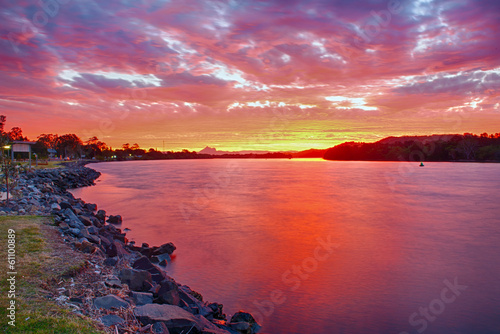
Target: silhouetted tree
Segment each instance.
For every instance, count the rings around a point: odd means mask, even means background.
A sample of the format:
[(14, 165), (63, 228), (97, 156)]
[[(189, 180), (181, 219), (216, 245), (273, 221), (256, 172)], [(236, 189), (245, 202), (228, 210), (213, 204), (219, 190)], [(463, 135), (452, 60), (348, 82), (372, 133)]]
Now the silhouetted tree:
[(62, 153), (66, 157), (72, 156), (75, 157), (80, 155), (80, 151), (82, 144), (83, 144), (81, 140), (77, 135), (73, 134), (64, 134), (66, 135), (59, 136), (57, 142), (57, 150)]
[(47, 149), (56, 149), (56, 148), (58, 141), (58, 135), (56, 134), (42, 134), (37, 137), (37, 141)]
[(12, 141), (25, 141), (28, 139), (25, 137), (23, 137), (22, 129), (19, 127), (13, 127), (8, 133), (9, 140)]

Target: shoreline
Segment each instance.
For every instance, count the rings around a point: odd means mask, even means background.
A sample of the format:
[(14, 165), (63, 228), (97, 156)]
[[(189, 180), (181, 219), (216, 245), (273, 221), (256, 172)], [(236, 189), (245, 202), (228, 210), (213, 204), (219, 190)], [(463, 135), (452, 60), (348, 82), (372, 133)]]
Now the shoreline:
[[(21, 175), (12, 194), (14, 198), (8, 206), (4, 200), (0, 205), (0, 215), (16, 216), (33, 215), (53, 217), (56, 228), (62, 235), (64, 242), (73, 249), (91, 256), (113, 272), (101, 278), (103, 285), (121, 290), (121, 292), (93, 298), (90, 303), (94, 310), (107, 310), (108, 316), (97, 319), (104, 325), (114, 327), (118, 331), (121, 327), (126, 333), (127, 319), (120, 317), (122, 310), (126, 309), (133, 313), (133, 317), (142, 325), (145, 333), (183, 333), (247, 334), (257, 333), (261, 328), (250, 313), (240, 311), (229, 317), (224, 314), (222, 304), (204, 301), (201, 295), (187, 286), (177, 282), (167, 274), (166, 266), (176, 248), (174, 244), (168, 242), (158, 246), (150, 246), (144, 242), (140, 247), (128, 241), (125, 232), (115, 226), (121, 223), (121, 216), (108, 214), (103, 210), (98, 210), (97, 204), (87, 203), (74, 197), (68, 190), (94, 185), (101, 173), (85, 166), (93, 161), (81, 161), (67, 164), (62, 168), (34, 170)], [(122, 299), (118, 295), (129, 295)]]

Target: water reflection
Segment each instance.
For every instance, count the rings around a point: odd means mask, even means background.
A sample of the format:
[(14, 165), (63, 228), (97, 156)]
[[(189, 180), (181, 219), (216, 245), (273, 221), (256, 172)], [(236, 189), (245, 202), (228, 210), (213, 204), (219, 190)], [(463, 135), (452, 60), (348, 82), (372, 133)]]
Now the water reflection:
[[(341, 162), (280, 160), (223, 160), (185, 161), (147, 161), (97, 164), (92, 166), (103, 173), (102, 181), (95, 187), (76, 190), (74, 194), (88, 201), (97, 203), (111, 214), (121, 214), (133, 240), (155, 244), (171, 241), (178, 247), (176, 260), (168, 269), (172, 276), (202, 293), (206, 299), (224, 303), (227, 314), (242, 308), (261, 314), (264, 324), (263, 332), (271, 333), (416, 333), (420, 327), (409, 323), (409, 316), (439, 297), (445, 279), (452, 280), (456, 277), (470, 288), (427, 327), (425, 333), (500, 333), (498, 243), (500, 166), (496, 164), (464, 164), (430, 163), (408, 175), (399, 175), (400, 163)], [(329, 237), (337, 247), (322, 261), (311, 262), (319, 241)], [(391, 175), (391, 185), (386, 176)]]

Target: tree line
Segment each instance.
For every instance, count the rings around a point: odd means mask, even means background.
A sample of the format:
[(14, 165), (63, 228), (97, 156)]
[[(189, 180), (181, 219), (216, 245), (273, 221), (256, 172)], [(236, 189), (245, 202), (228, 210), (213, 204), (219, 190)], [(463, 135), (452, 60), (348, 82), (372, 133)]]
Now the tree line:
[[(290, 158), (290, 155), (279, 153), (272, 153), (261, 155), (238, 155), (238, 154), (218, 156), (214, 156), (207, 154), (199, 154), (194, 151), (190, 151), (186, 149), (178, 152), (171, 151), (165, 152), (161, 152), (151, 148), (149, 150), (141, 149), (137, 143), (132, 144), (128, 143), (123, 144), (120, 149), (113, 149), (103, 142), (94, 136), (84, 141), (75, 134), (66, 134), (62, 135), (45, 133), (38, 136), (36, 142), (32, 147), (32, 152), (37, 154), (39, 158), (47, 158), (51, 155), (64, 158), (80, 158), (100, 160), (132, 160), (136, 159), (149, 160), (178, 159), (196, 159), (223, 158)], [(14, 141), (30, 141), (27, 137), (23, 136), (22, 129), (18, 127), (14, 127), (8, 132), (4, 131), (6, 117), (0, 115), (0, 144), (3, 146)]]
[(324, 155), (324, 159), (329, 160), (388, 161), (500, 161), (500, 133), (491, 134), (483, 133), (479, 135), (468, 133), (461, 135), (435, 136), (423, 136), (416, 139), (394, 138), (396, 139), (387, 138), (374, 143), (348, 142), (338, 145), (327, 150)]
[[(115, 159), (122, 160), (140, 157), (152, 157), (162, 153), (150, 148), (148, 152), (139, 148), (139, 144), (124, 144), (122, 148), (114, 150), (105, 143), (94, 136), (83, 141), (77, 134), (65, 134), (63, 135), (42, 133), (38, 136), (36, 142), (32, 147), (32, 152), (37, 154), (41, 158), (46, 158), (52, 155), (64, 158), (82, 158), (102, 160)], [(4, 146), (15, 141), (30, 141), (23, 133), (21, 127), (14, 127), (9, 131), (5, 131), (6, 116), (0, 115), (0, 145)]]

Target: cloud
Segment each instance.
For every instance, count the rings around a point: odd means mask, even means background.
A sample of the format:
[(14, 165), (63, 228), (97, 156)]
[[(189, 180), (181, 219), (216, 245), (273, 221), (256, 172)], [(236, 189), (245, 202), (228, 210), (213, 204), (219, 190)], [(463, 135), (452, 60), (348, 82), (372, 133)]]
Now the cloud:
[[(117, 123), (118, 134), (151, 125), (152, 120), (158, 123), (185, 118), (191, 121), (213, 117), (214, 124), (224, 124), (228, 117), (234, 126), (244, 128), (245, 124), (234, 120), (252, 117), (274, 117), (272, 111), (286, 109), (299, 116), (294, 121), (316, 120), (314, 125), (319, 132), (332, 120), (340, 119), (354, 122), (347, 128), (357, 128), (362, 122), (381, 123), (398, 114), (402, 129), (418, 115), (428, 117), (448, 110), (479, 111), (494, 110), (499, 102), (500, 75), (498, 1), (477, 2), (470, 0), (401, 1), (396, 11), (388, 1), (265, 1), (182, 1), (148, 0), (112, 2), (71, 0), (51, 9), (43, 8), (39, 2), (5, 0), (0, 11), (0, 87), (2, 104), (9, 117), (15, 113), (22, 114), (24, 127), (35, 128), (36, 112), (67, 126), (71, 118), (82, 119), (87, 115)], [(121, 118), (124, 111), (135, 123), (126, 124)], [(469, 108), (474, 101), (479, 101), (476, 109)], [(44, 111), (36, 111), (36, 103)]]

